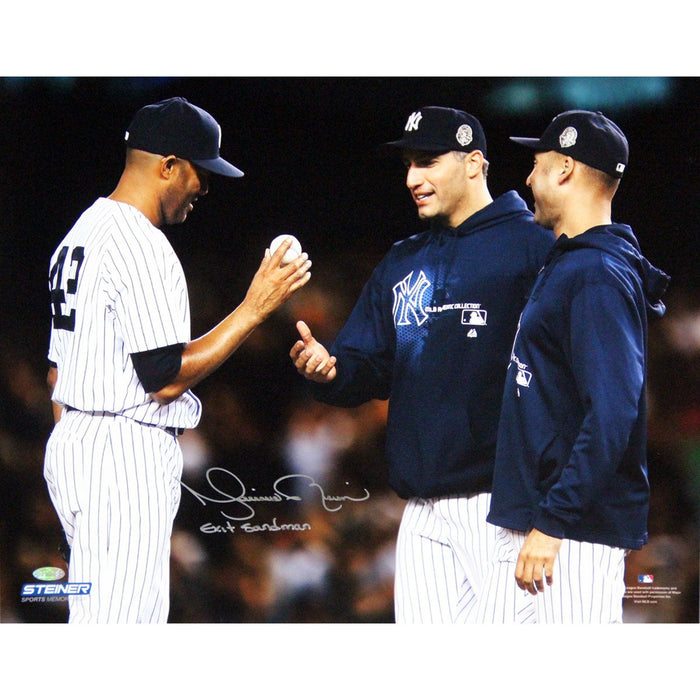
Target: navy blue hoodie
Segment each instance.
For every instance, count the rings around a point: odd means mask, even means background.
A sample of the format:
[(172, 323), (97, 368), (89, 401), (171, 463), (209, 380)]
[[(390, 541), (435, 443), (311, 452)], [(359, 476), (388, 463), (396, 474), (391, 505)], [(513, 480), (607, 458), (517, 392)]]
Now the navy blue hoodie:
[(452, 230), (435, 223), (429, 230), (395, 243), (369, 279), (349, 318), (329, 351), (338, 357), (336, 379), (328, 384), (312, 384), (314, 397), (329, 404), (350, 407), (375, 399), (388, 399), (387, 452), (390, 485), (402, 497), (429, 497), (490, 491), (500, 404), (514, 333), (528, 293), (555, 239), (551, 232), (533, 223), (533, 216), (517, 193), (511, 190)]
[(646, 458), (646, 403), (647, 327), (649, 314), (661, 316), (666, 309), (660, 299), (670, 279), (642, 256), (635, 235), (627, 225), (598, 226), (570, 239), (563, 234), (557, 241), (523, 311), (508, 370), (501, 415), (491, 509), (488, 522), (522, 532), (534, 527), (551, 536), (638, 550), (646, 542), (649, 493)]

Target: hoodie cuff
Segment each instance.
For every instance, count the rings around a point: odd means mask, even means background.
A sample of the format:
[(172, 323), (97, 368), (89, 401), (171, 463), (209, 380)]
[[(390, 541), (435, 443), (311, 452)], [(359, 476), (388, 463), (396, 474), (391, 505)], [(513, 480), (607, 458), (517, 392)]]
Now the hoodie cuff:
[(539, 511), (536, 515), (532, 526), (546, 535), (560, 539), (565, 539), (566, 537), (565, 531), (566, 527), (566, 522), (544, 511)]

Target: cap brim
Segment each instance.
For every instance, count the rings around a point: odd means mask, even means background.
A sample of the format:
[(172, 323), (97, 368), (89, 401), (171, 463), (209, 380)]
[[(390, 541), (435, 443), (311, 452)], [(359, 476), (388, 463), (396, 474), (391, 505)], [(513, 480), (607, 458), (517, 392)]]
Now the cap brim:
[(192, 160), (193, 163), (209, 172), (219, 175), (230, 177), (244, 177), (244, 172), (239, 169), (220, 157), (215, 159), (201, 160)]
[(530, 148), (538, 150), (544, 150), (541, 140), (539, 138), (517, 137), (509, 137), (511, 141)]

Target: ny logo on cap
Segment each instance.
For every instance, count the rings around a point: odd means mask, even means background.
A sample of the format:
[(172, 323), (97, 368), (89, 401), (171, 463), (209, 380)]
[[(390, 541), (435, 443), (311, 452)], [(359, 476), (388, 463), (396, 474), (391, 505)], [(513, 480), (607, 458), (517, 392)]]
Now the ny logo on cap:
[(413, 131), (418, 130), (419, 123), (422, 118), (421, 111), (417, 112), (413, 112), (409, 117), (405, 127), (405, 131)]

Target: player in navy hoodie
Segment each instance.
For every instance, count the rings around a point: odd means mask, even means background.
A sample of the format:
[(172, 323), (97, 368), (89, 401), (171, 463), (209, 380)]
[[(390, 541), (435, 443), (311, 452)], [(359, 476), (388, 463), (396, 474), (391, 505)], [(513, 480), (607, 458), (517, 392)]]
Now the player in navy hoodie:
[(490, 554), (494, 551), (496, 528), (486, 523), (493, 469), (497, 425), (505, 375), (517, 321), (535, 277), (555, 239), (551, 232), (535, 224), (523, 200), (512, 190), (493, 200), (486, 185), (486, 141), (480, 124), (472, 115), (448, 108), (425, 107), (409, 116), (402, 139), (389, 145), (400, 150), (407, 168), (407, 183), (421, 219), (431, 222), (428, 230), (394, 244), (372, 274), (350, 316), (332, 346), (330, 355), (302, 321), (298, 324), (301, 337), (290, 353), (298, 372), (314, 382), (314, 395), (321, 401), (340, 406), (355, 406), (372, 399), (389, 399), (387, 446), (390, 485), (407, 502), (397, 541), (395, 604), (397, 622), (472, 622)]
[(646, 542), (649, 493), (646, 458), (646, 385), (648, 316), (665, 312), (660, 298), (670, 280), (643, 257), (631, 227), (611, 222), (611, 204), (628, 160), (628, 143), (621, 130), (601, 113), (576, 110), (557, 115), (539, 139), (512, 139), (535, 150), (535, 165), (527, 180), (535, 199), (535, 220), (553, 230), (557, 240), (523, 310), (510, 360), (499, 428), (492, 500), (488, 521), (500, 527), (501, 548), (487, 598), (482, 600), (482, 621), (508, 621), (514, 599), (527, 594), (536, 596), (536, 622), (622, 622), (625, 550), (641, 548)]

